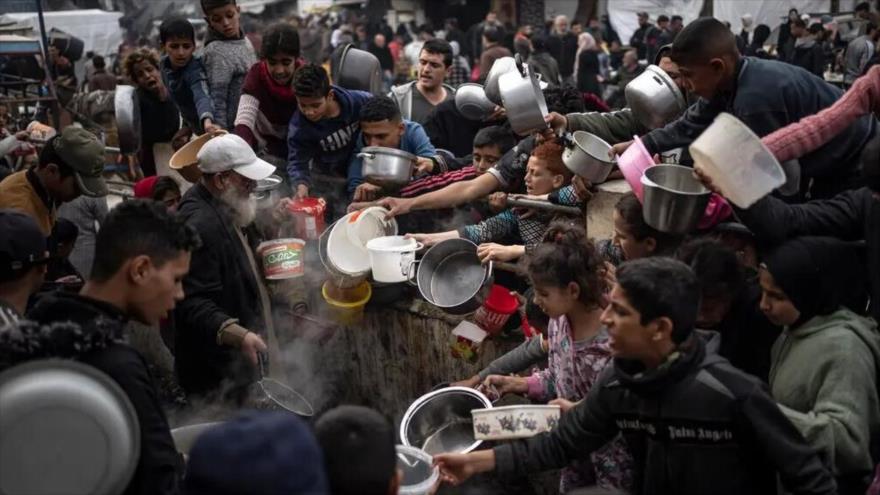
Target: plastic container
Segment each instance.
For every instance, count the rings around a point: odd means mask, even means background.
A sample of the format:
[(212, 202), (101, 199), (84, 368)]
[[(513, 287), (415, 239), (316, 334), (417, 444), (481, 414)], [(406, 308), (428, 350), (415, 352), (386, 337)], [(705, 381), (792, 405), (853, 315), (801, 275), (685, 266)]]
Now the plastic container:
[(262, 242), (257, 248), (257, 254), (261, 260), (264, 276), (268, 280), (279, 280), (299, 277), (304, 274), (304, 251), (305, 243), (302, 239), (288, 238)]
[(344, 276), (357, 278), (369, 275), (370, 271), (370, 265), (369, 258), (365, 250), (360, 249), (350, 239), (347, 230), (347, 220), (350, 214), (343, 217), (333, 225), (327, 240), (327, 259), (337, 271)]
[(432, 456), (417, 448), (409, 446), (396, 445), (397, 457), (397, 468), (403, 473), (398, 495), (422, 495), (430, 493), (439, 479), (439, 468), (433, 465), (433, 460)]
[(643, 202), (643, 186), (641, 179), (647, 169), (655, 165), (653, 159), (648, 151), (639, 137), (634, 136), (633, 142), (624, 153), (618, 156), (617, 163), (627, 182), (639, 200)]
[(508, 440), (526, 438), (554, 429), (558, 424), (561, 413), (560, 407), (556, 405), (538, 405), (526, 404), (477, 409), (471, 410), (475, 438), (482, 440)]
[(331, 281), (326, 281), (322, 287), (322, 296), (331, 309), (331, 317), (338, 323), (342, 325), (349, 326), (359, 323), (362, 319), (365, 305), (369, 300), (372, 294), (372, 289), (370, 283), (366, 281), (355, 287), (348, 289), (334, 286)]
[(380, 237), (396, 235), (398, 230), (397, 222), (393, 219), (385, 219), (388, 212), (384, 207), (371, 207), (346, 215), (345, 220), (347, 234), (350, 241), (357, 249), (361, 250), (363, 254), (367, 254), (367, 249), (366, 244), (371, 240)]
[(499, 333), (510, 317), (517, 309), (518, 305), (518, 301), (516, 297), (510, 294), (510, 290), (500, 285), (495, 284), (491, 287), (489, 295), (485, 302), (474, 314), (474, 321), (484, 330), (491, 335), (495, 335)]
[(376, 282), (391, 283), (405, 282), (415, 275), (413, 264), (416, 252), (424, 246), (413, 239), (402, 236), (385, 236), (369, 240), (366, 244), (369, 255), (373, 278)]
[(318, 239), (325, 229), (325, 222), (324, 217), (326, 209), (326, 201), (322, 198), (310, 198), (294, 199), (288, 208), (294, 217), (295, 235), (300, 238), (308, 240), (314, 240)]
[(740, 208), (747, 208), (775, 189), (785, 184), (786, 176), (778, 161), (753, 131), (731, 114), (721, 112), (715, 120), (691, 145), (689, 149), (695, 163), (722, 193), (727, 198)]

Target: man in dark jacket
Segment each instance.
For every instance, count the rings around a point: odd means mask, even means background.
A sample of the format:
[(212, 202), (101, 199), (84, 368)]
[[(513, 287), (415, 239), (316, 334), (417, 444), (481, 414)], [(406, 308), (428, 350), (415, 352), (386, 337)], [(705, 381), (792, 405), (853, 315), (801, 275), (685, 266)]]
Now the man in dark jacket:
[(257, 244), (256, 235), (248, 229), (255, 219), (256, 205), (250, 194), (258, 181), (274, 173), (275, 167), (258, 158), (243, 139), (233, 134), (226, 134), (209, 140), (198, 153), (198, 166), (203, 175), (199, 182), (186, 193), (178, 209), (178, 214), (199, 233), (204, 245), (193, 254), (192, 269), (184, 281), (185, 297), (175, 312), (175, 364), (180, 384), (188, 394), (204, 394), (222, 392), (223, 398), (235, 401), (243, 400), (246, 387), (254, 381), (258, 353), (267, 349), (263, 339), (273, 328), (268, 294), (258, 273), (253, 248)]
[(837, 488), (830, 473), (758, 381), (733, 368), (724, 358), (708, 352), (702, 339), (692, 333), (700, 297), (697, 281), (688, 266), (668, 258), (656, 257), (627, 262), (617, 270), (617, 281), (601, 319), (608, 329), (614, 361), (599, 378), (587, 397), (561, 416), (558, 426), (548, 433), (476, 453), (435, 455), (446, 481), (459, 482), (476, 473), (495, 470), (501, 475), (540, 471), (566, 465), (571, 459), (584, 457), (622, 432), (634, 460), (633, 494), (664, 493), (723, 494), (776, 493), (777, 475), (788, 492), (799, 494), (834, 494)]
[(546, 41), (546, 47), (551, 56), (558, 62), (559, 71), (563, 84), (574, 84), (573, 77), (573, 72), (575, 59), (578, 47), (578, 38), (569, 29), (569, 22), (567, 17), (563, 15), (559, 15), (554, 20), (553, 29)]
[[(701, 18), (688, 25), (679, 35), (673, 45), (671, 57), (678, 65), (687, 87), (701, 98), (677, 120), (660, 129), (655, 129), (641, 139), (652, 154), (687, 145), (697, 138), (721, 111), (732, 113), (760, 137), (831, 105), (842, 95), (841, 90), (800, 69), (784, 63), (739, 56), (733, 35), (725, 25), (713, 18)], [(867, 115), (822, 147), (800, 159), (802, 196), (808, 192), (815, 198), (826, 198), (844, 190), (861, 186), (858, 156), (877, 127), (875, 117)], [(615, 152), (622, 153), (627, 144), (615, 145)]]
[[(123, 332), (129, 319), (148, 325), (157, 325), (183, 297), (182, 279), (189, 269), (191, 254), (199, 246), (199, 238), (193, 229), (167, 212), (161, 204), (144, 200), (124, 202), (110, 212), (97, 235), (95, 260), (90, 278), (79, 294), (56, 292), (42, 298), (27, 316), (42, 324), (65, 321), (76, 323), (76, 329), (69, 326), (52, 326), (50, 332), (12, 332), (0, 334), (1, 363), (11, 364), (15, 362), (52, 357), (72, 358), (94, 367), (110, 376), (125, 392), (135, 409), (140, 429), (140, 451), (137, 469), (124, 493), (144, 495), (177, 493), (183, 465), (174, 445), (152, 376), (142, 355), (124, 342)], [(8, 339), (28, 340), (28, 346), (13, 345)]]
[(785, 61), (791, 64), (802, 68), (820, 77), (823, 77), (825, 66), (824, 54), (822, 46), (817, 40), (816, 35), (808, 31), (806, 24), (803, 20), (799, 19), (792, 24), (792, 44), (786, 56)]
[(633, 34), (630, 40), (630, 46), (637, 50), (639, 60), (643, 60), (647, 59), (648, 51), (647, 37), (648, 33), (653, 27), (649, 20), (649, 16), (647, 12), (639, 12), (637, 14), (639, 26)]

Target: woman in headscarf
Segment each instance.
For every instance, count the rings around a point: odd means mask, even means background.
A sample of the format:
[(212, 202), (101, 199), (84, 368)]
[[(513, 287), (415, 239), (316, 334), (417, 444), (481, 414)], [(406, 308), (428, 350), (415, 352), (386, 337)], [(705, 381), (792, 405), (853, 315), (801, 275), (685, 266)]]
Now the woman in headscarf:
[(597, 97), (601, 98), (601, 91), (598, 77), (600, 70), (598, 54), (598, 47), (594, 38), (590, 33), (584, 32), (579, 35), (578, 40), (578, 49), (575, 59), (574, 72), (576, 75), (577, 87), (581, 92), (594, 94)]
[(880, 433), (880, 403), (877, 380), (880, 363), (880, 335), (875, 322), (854, 312), (865, 310), (864, 270), (860, 265), (860, 257), (854, 246), (835, 239), (803, 236), (784, 243), (768, 254), (758, 273), (762, 290), (761, 309), (771, 321), (785, 328), (772, 348), (769, 381), (771, 392), (785, 414), (811, 444), (822, 452), (833, 470), (840, 493), (864, 493), (873, 468), (872, 455), (877, 453), (876, 439)]

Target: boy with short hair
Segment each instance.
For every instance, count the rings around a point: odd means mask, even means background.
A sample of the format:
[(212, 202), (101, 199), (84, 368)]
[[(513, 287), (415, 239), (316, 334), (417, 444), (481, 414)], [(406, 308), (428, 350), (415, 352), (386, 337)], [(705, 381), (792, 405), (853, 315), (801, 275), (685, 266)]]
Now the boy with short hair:
[(186, 126), (193, 132), (201, 134), (215, 130), (220, 127), (214, 124), (214, 111), (213, 102), (209, 93), (207, 78), (204, 65), (201, 58), (193, 56), (196, 47), (194, 28), (188, 20), (181, 18), (165, 20), (159, 27), (160, 44), (164, 54), (161, 60), (161, 66), (163, 80), (180, 112)]
[(248, 70), (257, 60), (253, 46), (240, 28), (240, 9), (234, 0), (201, 0), (201, 5), (209, 28), (203, 52), (204, 61), (211, 95), (214, 105), (214, 122), (222, 128), (233, 129), (243, 85)]

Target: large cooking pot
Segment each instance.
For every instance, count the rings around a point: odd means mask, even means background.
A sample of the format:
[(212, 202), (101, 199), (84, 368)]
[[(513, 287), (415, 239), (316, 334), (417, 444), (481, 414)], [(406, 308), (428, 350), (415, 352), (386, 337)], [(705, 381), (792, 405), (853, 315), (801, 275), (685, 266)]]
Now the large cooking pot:
[(584, 131), (575, 131), (569, 138), (562, 156), (563, 161), (569, 170), (595, 184), (605, 182), (617, 159), (609, 158), (610, 145), (599, 137)]
[(499, 88), (508, 119), (514, 132), (520, 135), (526, 135), (547, 128), (547, 124), (544, 119), (549, 112), (535, 72), (526, 68), (526, 75), (521, 75), (518, 71), (510, 72), (502, 75), (499, 80)]
[(656, 165), (645, 170), (642, 180), (643, 188), (643, 218), (648, 225), (662, 232), (677, 234), (685, 234), (694, 229), (705, 211), (710, 198), (711, 192), (696, 179), (691, 168), (675, 165)]
[(466, 314), (474, 311), (482, 305), (489, 293), (493, 278), (491, 262), (483, 266), (477, 256), (477, 245), (467, 239), (450, 239), (441, 242), (430, 248), (418, 263), (416, 279), (418, 288), (423, 298), (433, 305), (451, 314)]
[(369, 52), (355, 48), (351, 44), (344, 49), (335, 77), (335, 83), (346, 89), (367, 91), (377, 95), (382, 93), (383, 85), (380, 63), (375, 55)]
[(125, 393), (116, 382), (96, 368), (72, 360), (51, 359), (32, 362), (12, 367), (0, 374), (0, 494), (53, 493), (78, 494), (121, 494), (134, 474), (138, 461), (141, 440), (136, 411)]
[(473, 83), (466, 83), (461, 85), (456, 89), (455, 96), (455, 103), (458, 110), (466, 119), (477, 121), (482, 121), (489, 117), (494, 111), (496, 105), (487, 98), (483, 85)]
[(659, 67), (655, 65), (649, 65), (644, 72), (628, 83), (625, 89), (626, 102), (638, 120), (646, 127), (650, 129), (662, 127), (676, 118), (687, 108), (686, 99), (674, 81)]
[(370, 146), (362, 149), (358, 156), (362, 158), (362, 176), (366, 182), (388, 189), (396, 189), (404, 186), (411, 181), (416, 156), (410, 153), (393, 148)]
[(125, 154), (133, 154), (138, 152), (141, 147), (141, 130), (140, 107), (135, 87), (126, 85), (117, 85), (114, 97), (114, 105), (115, 115), (120, 151)]
[(492, 404), (486, 396), (477, 390), (466, 387), (447, 387), (423, 395), (411, 404), (401, 420), (399, 433), (401, 441), (404, 445), (419, 448), (432, 455), (443, 453), (467, 453), (477, 448), (483, 442), (475, 439), (473, 429), (471, 413), (473, 409), (491, 408)]
[(501, 76), (508, 73), (518, 73), (516, 61), (513, 57), (503, 57), (495, 60), (486, 78), (484, 87), (485, 95), (489, 100), (497, 105), (502, 105), (502, 98), (499, 87), (499, 81)]

